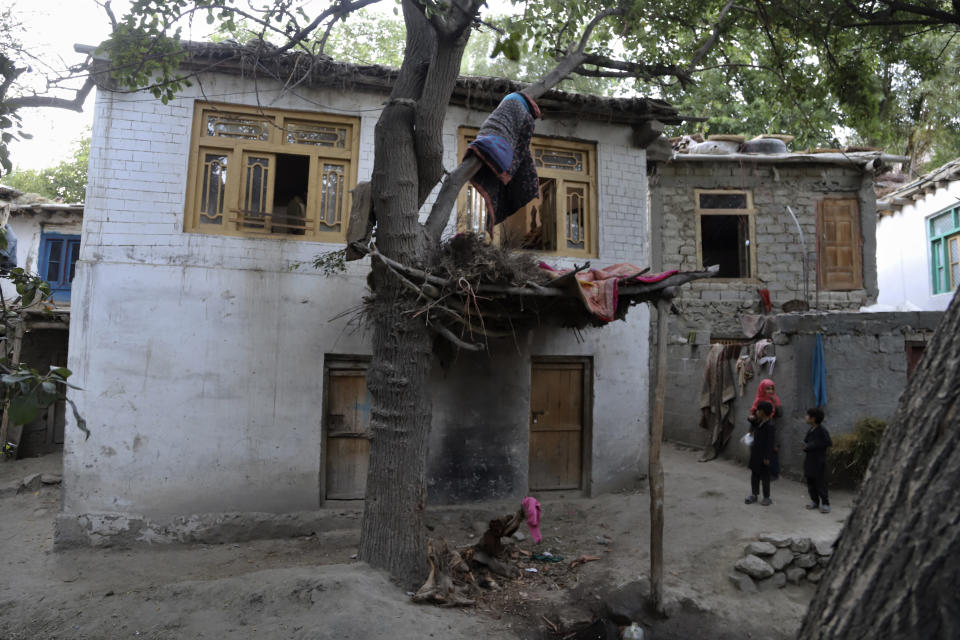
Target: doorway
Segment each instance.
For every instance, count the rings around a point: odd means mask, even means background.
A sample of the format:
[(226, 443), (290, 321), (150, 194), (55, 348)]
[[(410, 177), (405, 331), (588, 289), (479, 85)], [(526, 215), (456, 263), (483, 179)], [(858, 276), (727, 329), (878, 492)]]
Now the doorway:
[(367, 360), (356, 359), (328, 362), (325, 371), (323, 432), (324, 465), (321, 490), (323, 500), (359, 500), (364, 498), (369, 463), (370, 441), (370, 416), (371, 400), (366, 382)]
[(589, 359), (540, 358), (533, 361), (531, 371), (530, 429), (529, 448), (529, 487), (531, 491), (540, 490), (585, 489), (588, 468), (584, 461), (589, 460), (590, 437), (589, 420), (589, 384), (592, 377)]

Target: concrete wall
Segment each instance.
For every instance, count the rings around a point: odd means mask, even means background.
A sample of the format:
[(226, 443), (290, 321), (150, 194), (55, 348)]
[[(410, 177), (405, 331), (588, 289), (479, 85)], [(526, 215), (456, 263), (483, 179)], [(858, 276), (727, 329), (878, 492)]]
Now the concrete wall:
[(701, 280), (682, 287), (674, 305), (682, 311), (678, 321), (691, 329), (710, 329), (714, 335), (733, 338), (741, 335), (738, 314), (759, 311), (758, 288), (768, 288), (776, 311), (784, 302), (804, 298), (803, 243), (786, 206), (790, 206), (798, 218), (803, 232), (809, 263), (807, 286), (811, 309), (815, 306), (817, 283), (816, 228), (817, 202), (826, 197), (854, 197), (859, 199), (863, 257), (863, 288), (851, 291), (819, 291), (819, 308), (823, 310), (856, 310), (875, 301), (877, 294), (875, 251), (876, 207), (872, 175), (857, 168), (825, 164), (746, 165), (730, 160), (686, 162), (680, 157), (671, 163), (658, 164), (656, 174), (651, 180), (651, 212), (654, 264), (663, 269), (696, 270), (697, 265), (695, 189), (743, 189), (752, 191), (756, 232), (756, 279)]
[[(139, 539), (205, 539), (223, 520), (208, 514), (239, 511), (248, 522), (263, 522), (263, 514), (299, 514), (318, 510), (324, 360), (329, 355), (369, 355), (369, 338), (337, 314), (360, 304), (365, 291), (366, 261), (351, 263), (346, 274), (326, 278), (308, 267), (290, 267), (339, 246), (270, 238), (239, 238), (182, 232), (193, 101), (193, 93), (164, 105), (144, 95), (98, 93), (91, 149), (88, 193), (70, 339), (70, 364), (81, 390), (71, 393), (92, 432), (88, 440), (68, 424), (64, 466), (64, 505), (58, 541), (104, 541), (125, 533)], [(448, 369), (437, 369), (430, 468), (432, 500), (451, 501), (525, 494), (530, 359), (540, 355), (588, 355), (594, 358), (593, 440), (589, 491), (605, 491), (635, 482), (638, 460), (645, 452), (646, 402), (625, 403), (623, 397), (647, 398), (647, 310), (633, 309), (629, 321), (583, 332), (583, 342), (571, 331), (547, 330), (497, 346), (489, 357), (461, 354)], [(584, 122), (548, 120), (537, 125), (537, 133), (597, 141), (598, 148), (600, 229), (598, 265), (624, 261), (645, 265), (646, 187), (644, 153), (630, 148), (631, 128)], [(372, 169), (373, 131), (384, 96), (298, 88), (295, 94), (261, 81), (259, 100), (265, 107), (315, 109), (361, 117), (359, 179), (368, 179)], [(235, 77), (211, 76), (200, 79), (207, 99), (256, 105), (250, 85)], [(458, 125), (480, 125), (486, 113), (451, 108), (445, 124), (446, 167), (454, 167)], [(303, 517), (281, 521), (269, 516), (270, 531), (295, 530)]]
[(946, 310), (954, 293), (933, 294), (930, 247), (927, 221), (933, 216), (949, 208), (957, 206), (960, 201), (960, 180), (954, 180), (945, 187), (926, 194), (890, 215), (881, 216), (877, 225), (877, 262), (879, 287), (878, 304), (899, 308), (910, 306), (925, 310)]
[[(760, 380), (767, 377), (773, 378), (786, 413), (778, 422), (783, 472), (791, 477), (802, 474), (802, 452), (800, 444), (806, 431), (804, 420), (806, 409), (815, 405), (811, 381), (811, 368), (816, 332), (822, 332), (827, 374), (826, 424), (832, 435), (849, 432), (857, 420), (866, 417), (891, 419), (907, 381), (907, 359), (904, 342), (926, 342), (942, 316), (941, 312), (915, 312), (910, 313), (878, 313), (784, 314), (773, 317), (769, 334), (775, 343), (776, 359), (773, 375), (765, 367), (750, 380), (743, 396), (735, 400), (735, 430), (724, 456), (746, 462), (749, 452), (738, 440), (748, 429), (747, 416)], [(670, 345), (665, 423), (666, 439), (701, 446), (706, 442), (707, 432), (699, 428), (699, 400), (710, 337), (701, 331), (694, 343), (682, 343), (688, 336), (672, 333)]]

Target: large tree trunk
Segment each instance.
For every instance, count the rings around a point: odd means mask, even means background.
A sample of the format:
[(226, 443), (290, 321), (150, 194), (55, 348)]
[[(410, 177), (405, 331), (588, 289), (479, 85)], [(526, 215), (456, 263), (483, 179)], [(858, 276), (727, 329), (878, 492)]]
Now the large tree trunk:
[(870, 468), (855, 507), (842, 531), (838, 545), (807, 614), (799, 637), (804, 640), (815, 638), (858, 639), (889, 638), (960, 639), (960, 479), (960, 296), (955, 296), (902, 397), (897, 411)]
[[(364, 515), (361, 528), (360, 557), (374, 567), (383, 568), (406, 587), (418, 586), (427, 574), (425, 534), (423, 515), (426, 503), (426, 468), (432, 409), (429, 381), (432, 363), (432, 334), (422, 318), (411, 313), (417, 303), (394, 275), (378, 264), (374, 264), (373, 357), (368, 379), (372, 399), (371, 422), (372, 438)], [(404, 15), (408, 30), (404, 65), (376, 128), (374, 166), (370, 189), (377, 222), (376, 238), (379, 251), (396, 261), (415, 266), (423, 265), (435, 247), (418, 221), (418, 210), (426, 194), (442, 173), (441, 138), (442, 122), (453, 88), (466, 37), (458, 35), (453, 45), (441, 41), (438, 48), (436, 32), (418, 10), (405, 1)]]

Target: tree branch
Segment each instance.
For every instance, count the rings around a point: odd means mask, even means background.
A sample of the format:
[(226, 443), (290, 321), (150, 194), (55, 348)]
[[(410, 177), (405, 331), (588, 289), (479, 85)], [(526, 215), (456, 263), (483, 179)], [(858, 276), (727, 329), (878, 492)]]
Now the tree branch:
[(65, 109), (82, 112), (84, 102), (95, 85), (95, 83), (92, 77), (88, 77), (85, 83), (76, 93), (73, 99), (60, 98), (49, 96), (25, 96), (11, 99), (7, 101), (7, 106), (12, 109), (40, 107)]
[(309, 24), (298, 31), (288, 39), (287, 43), (277, 49), (276, 53), (283, 53), (291, 49), (308, 37), (324, 20), (331, 16), (336, 16), (337, 18), (369, 5), (381, 1), (379, 0), (356, 0), (349, 2), (342, 0), (321, 13)]
[(693, 57), (687, 67), (687, 73), (692, 74), (694, 69), (702, 60), (706, 55), (716, 44), (719, 39), (721, 32), (721, 25), (726, 15), (734, 4), (734, 0), (729, 0), (721, 11), (719, 16), (714, 26), (714, 31), (704, 44)]
[[(460, 190), (466, 183), (481, 167), (481, 161), (472, 154), (461, 162), (455, 170), (448, 175), (442, 186), (424, 227), (430, 241), (434, 243), (438, 243), (455, 205)], [(557, 66), (537, 82), (530, 85), (524, 89), (524, 93), (536, 100), (566, 77), (584, 62), (587, 56), (584, 50), (591, 34), (598, 23), (609, 16), (625, 14), (625, 9), (615, 8), (605, 10), (592, 19), (585, 29), (576, 49), (571, 50), (558, 62)]]

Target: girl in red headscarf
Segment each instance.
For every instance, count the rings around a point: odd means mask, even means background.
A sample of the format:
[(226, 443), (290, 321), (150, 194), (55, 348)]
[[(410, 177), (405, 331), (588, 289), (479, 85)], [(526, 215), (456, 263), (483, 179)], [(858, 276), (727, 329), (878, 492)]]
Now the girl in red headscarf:
[(773, 380), (769, 379), (765, 379), (760, 382), (757, 390), (755, 399), (751, 407), (749, 414), (750, 421), (754, 422), (756, 418), (755, 413), (758, 402), (764, 401), (772, 404), (774, 408), (774, 413), (770, 418), (778, 418), (783, 414), (782, 404), (776, 393), (775, 384)]
[(773, 379), (763, 379), (758, 386), (755, 399), (751, 407), (748, 418), (752, 426), (751, 432), (760, 424), (756, 416), (756, 410), (758, 402), (768, 402), (773, 406), (774, 411), (769, 420), (775, 431), (774, 441), (773, 458), (770, 465), (770, 474), (772, 479), (778, 479), (780, 468), (779, 452), (780, 444), (780, 436), (777, 424), (784, 411), (780, 400), (776, 393), (776, 387)]

